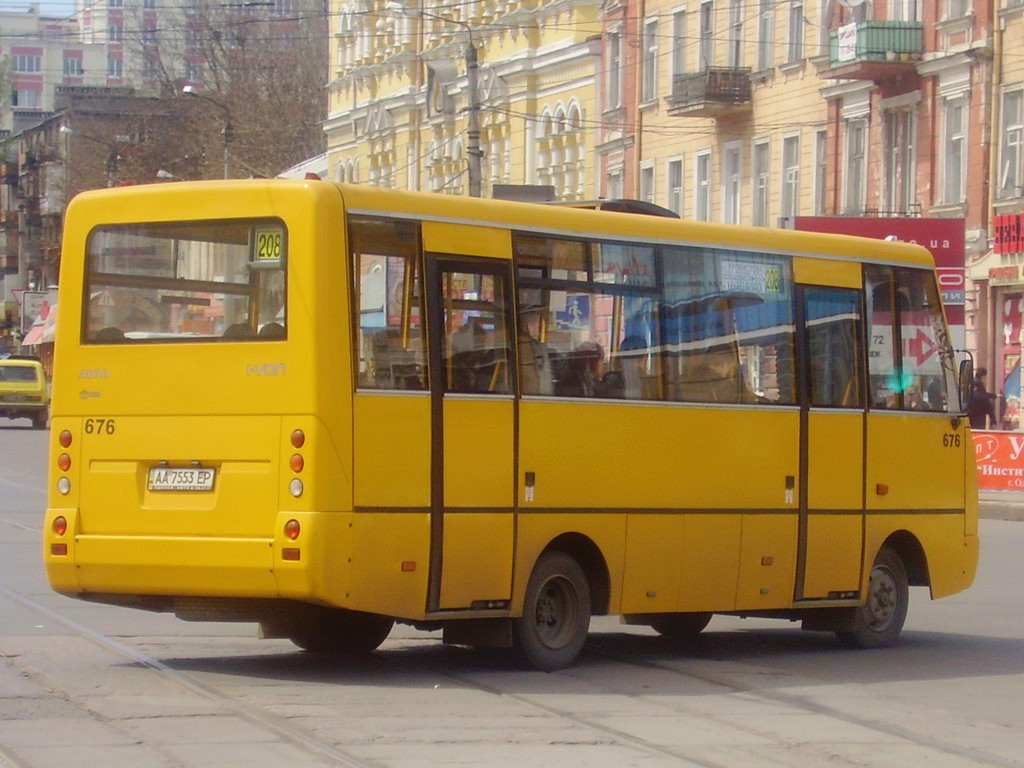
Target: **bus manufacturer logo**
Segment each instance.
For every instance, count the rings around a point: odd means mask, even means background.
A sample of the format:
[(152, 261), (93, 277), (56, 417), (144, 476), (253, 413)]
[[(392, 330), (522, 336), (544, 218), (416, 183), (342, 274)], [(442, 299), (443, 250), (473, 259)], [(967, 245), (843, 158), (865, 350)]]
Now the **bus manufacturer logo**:
[(252, 376), (282, 376), (287, 374), (287, 367), (285, 363), (280, 362), (278, 363), (251, 363), (247, 365), (246, 370), (247, 375)]

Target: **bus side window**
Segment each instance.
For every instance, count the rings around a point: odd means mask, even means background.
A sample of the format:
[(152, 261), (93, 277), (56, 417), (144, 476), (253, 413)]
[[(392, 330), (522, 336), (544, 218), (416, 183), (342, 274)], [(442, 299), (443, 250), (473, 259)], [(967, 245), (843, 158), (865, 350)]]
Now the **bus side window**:
[(355, 297), (356, 348), (359, 388), (380, 390), (385, 389), (422, 390), (427, 388), (427, 364), (424, 337), (418, 227), (411, 222), (356, 216), (351, 216), (349, 233)]

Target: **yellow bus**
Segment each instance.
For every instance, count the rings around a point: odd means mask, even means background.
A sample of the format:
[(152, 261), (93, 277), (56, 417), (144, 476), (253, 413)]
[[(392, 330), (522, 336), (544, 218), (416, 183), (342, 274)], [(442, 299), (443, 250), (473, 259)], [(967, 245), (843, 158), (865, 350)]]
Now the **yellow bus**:
[(674, 638), (692, 637), (716, 614), (789, 618), (863, 648), (890, 645), (903, 627), (910, 585), (927, 586), (935, 599), (969, 587), (979, 557), (975, 472), (960, 383), (971, 379), (970, 365), (955, 366), (930, 254), (917, 246), (827, 235), (725, 226), (630, 214), (392, 191), (318, 181), (247, 180), (166, 184), (95, 191), (75, 197), (68, 210), (62, 259), (44, 555), (50, 585), (60, 593), (88, 600), (174, 613), (185, 620), (259, 621), (263, 637), (287, 637), (308, 651), (363, 653), (380, 646), (396, 621), (442, 631), (445, 643), (513, 648), (529, 666), (550, 670), (570, 665), (585, 644), (591, 615), (616, 615)]

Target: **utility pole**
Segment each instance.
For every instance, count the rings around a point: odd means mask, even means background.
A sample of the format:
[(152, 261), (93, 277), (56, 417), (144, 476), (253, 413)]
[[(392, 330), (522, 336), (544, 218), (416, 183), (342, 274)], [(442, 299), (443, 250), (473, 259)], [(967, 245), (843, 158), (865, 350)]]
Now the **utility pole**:
[(467, 27), (469, 34), (469, 40), (466, 52), (468, 103), (467, 151), (469, 197), (481, 197), (482, 173), (481, 168), (482, 152), (480, 146), (480, 137), (479, 116), (480, 106), (478, 86), (478, 51), (473, 41), (471, 30)]

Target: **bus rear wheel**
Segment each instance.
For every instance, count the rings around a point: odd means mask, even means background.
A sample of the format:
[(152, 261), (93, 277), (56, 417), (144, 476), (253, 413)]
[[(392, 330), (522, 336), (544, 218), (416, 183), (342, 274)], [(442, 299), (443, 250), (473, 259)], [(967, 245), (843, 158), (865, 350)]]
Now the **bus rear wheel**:
[(584, 646), (589, 628), (591, 605), (590, 591), (586, 576), (577, 561), (565, 553), (553, 551), (543, 554), (536, 564), (527, 587), (522, 616), (514, 621), (514, 645), (521, 660), (529, 666), (542, 671), (551, 671), (569, 666), (576, 658)]
[(652, 628), (660, 634), (672, 640), (681, 641), (692, 640), (706, 628), (712, 617), (711, 612), (695, 612), (691, 613), (684, 613), (664, 614), (651, 622)]
[(908, 580), (905, 567), (902, 560), (894, 550), (884, 546), (877, 556), (870, 575), (867, 598), (864, 605), (855, 611), (853, 629), (840, 631), (836, 633), (842, 643), (853, 648), (879, 648), (891, 646), (895, 643), (903, 627), (907, 613), (909, 597)]
[(370, 653), (381, 645), (389, 634), (394, 624), (392, 619), (378, 615), (340, 609), (321, 609), (305, 623), (302, 629), (289, 637), (293, 643), (304, 650), (319, 653), (342, 655), (360, 655)]

